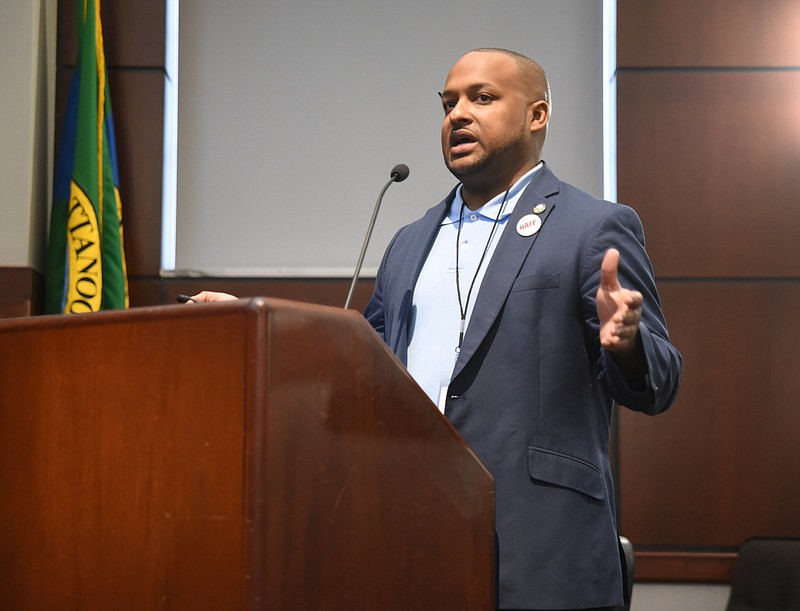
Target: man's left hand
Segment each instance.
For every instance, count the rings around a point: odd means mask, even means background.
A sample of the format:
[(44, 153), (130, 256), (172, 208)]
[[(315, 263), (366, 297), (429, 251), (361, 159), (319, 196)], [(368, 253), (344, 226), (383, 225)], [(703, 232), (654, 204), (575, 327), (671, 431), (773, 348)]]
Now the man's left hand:
[(603, 348), (620, 356), (628, 354), (636, 345), (640, 320), (642, 315), (642, 306), (643, 298), (640, 292), (623, 288), (619, 282), (617, 273), (619, 264), (620, 254), (618, 250), (611, 248), (606, 253), (602, 261), (600, 285), (596, 297), (597, 309), (600, 325), (600, 343)]

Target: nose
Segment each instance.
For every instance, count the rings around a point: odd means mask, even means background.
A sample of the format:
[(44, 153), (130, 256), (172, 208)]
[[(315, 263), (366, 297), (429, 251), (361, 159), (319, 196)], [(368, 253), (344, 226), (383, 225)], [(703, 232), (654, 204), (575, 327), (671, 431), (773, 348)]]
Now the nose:
[(469, 121), (469, 106), (468, 101), (463, 98), (459, 98), (448, 114), (448, 117), (452, 123), (461, 123)]

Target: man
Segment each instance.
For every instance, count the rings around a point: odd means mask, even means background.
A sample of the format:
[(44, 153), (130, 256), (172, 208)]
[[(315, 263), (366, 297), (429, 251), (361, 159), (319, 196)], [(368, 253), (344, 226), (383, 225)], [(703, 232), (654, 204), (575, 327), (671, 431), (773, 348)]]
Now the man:
[(612, 479), (608, 452), (610, 423), (614, 402), (652, 415), (668, 408), (678, 392), (682, 358), (669, 342), (639, 219), (629, 207), (602, 201), (558, 180), (541, 159), (551, 107), (549, 84), (542, 68), (527, 57), (502, 49), (479, 49), (464, 54), (452, 68), (440, 95), (443, 104), (442, 149), (446, 166), (460, 182), (444, 201), (398, 232), (386, 250), (365, 316), (491, 471), (496, 484), (496, 526), (499, 549), (499, 607), (505, 609), (599, 609), (621, 604), (623, 596)]
[[(386, 250), (364, 315), (487, 466), (495, 478), (500, 609), (602, 609), (623, 603), (622, 577), (608, 446), (611, 416), (615, 402), (652, 415), (667, 409), (674, 400), (680, 381), (682, 358), (669, 341), (638, 217), (630, 208), (598, 199), (558, 180), (541, 159), (551, 108), (549, 83), (541, 66), (526, 57), (503, 49), (477, 49), (462, 56), (449, 72), (441, 97), (443, 106), (442, 145), (445, 164), (461, 184), (419, 220), (399, 230)], [(196, 301), (213, 301), (232, 297), (203, 291)]]

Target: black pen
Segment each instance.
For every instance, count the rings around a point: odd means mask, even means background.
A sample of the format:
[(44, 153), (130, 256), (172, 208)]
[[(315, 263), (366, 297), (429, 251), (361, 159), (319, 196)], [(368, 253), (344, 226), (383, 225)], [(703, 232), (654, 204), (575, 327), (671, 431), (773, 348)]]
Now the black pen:
[(178, 294), (177, 297), (177, 301), (180, 303), (186, 303), (190, 301), (192, 301), (198, 303), (194, 298), (188, 295), (184, 294)]

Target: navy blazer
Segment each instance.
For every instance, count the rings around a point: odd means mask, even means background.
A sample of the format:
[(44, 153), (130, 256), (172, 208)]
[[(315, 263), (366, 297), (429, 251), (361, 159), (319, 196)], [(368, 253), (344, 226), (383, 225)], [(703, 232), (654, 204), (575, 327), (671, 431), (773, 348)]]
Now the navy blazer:
[[(587, 608), (620, 604), (623, 596), (612, 477), (608, 449), (613, 404), (654, 415), (668, 408), (675, 398), (680, 383), (682, 356), (670, 343), (639, 218), (629, 207), (604, 201), (558, 180), (545, 164), (525, 190), (506, 225), (483, 280), (449, 387), (445, 414), (495, 477), (499, 573), (499, 604), (501, 608)], [(442, 202), (428, 211), (422, 218), (398, 231), (385, 252), (365, 316), (402, 362), (406, 363), (410, 314), (415, 283), (453, 196), (453, 192)], [(611, 357), (600, 345), (595, 298), (603, 255), (610, 246), (620, 250), (619, 278), (622, 286), (642, 292), (644, 300), (640, 333), (647, 362), (647, 378), (629, 385)], [(523, 237), (515, 229), (520, 218), (531, 213), (537, 204), (544, 204), (541, 229), (533, 236)]]

